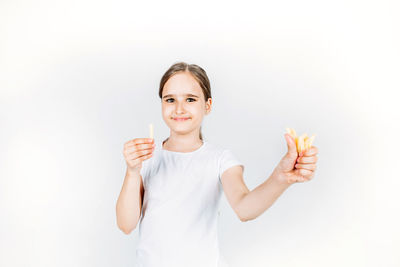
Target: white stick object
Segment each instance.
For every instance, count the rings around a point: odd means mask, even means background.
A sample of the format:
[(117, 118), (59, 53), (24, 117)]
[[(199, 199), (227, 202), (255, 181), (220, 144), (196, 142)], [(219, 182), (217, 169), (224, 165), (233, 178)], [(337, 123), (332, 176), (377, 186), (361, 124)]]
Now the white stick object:
[(154, 133), (153, 129), (153, 125), (152, 122), (149, 126), (150, 134), (150, 138), (153, 139)]

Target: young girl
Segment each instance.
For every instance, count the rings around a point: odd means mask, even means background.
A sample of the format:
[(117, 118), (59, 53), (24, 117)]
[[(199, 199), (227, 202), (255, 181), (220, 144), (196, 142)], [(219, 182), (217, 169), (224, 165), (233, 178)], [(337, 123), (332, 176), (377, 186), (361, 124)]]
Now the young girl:
[(201, 126), (204, 116), (211, 112), (212, 100), (209, 80), (204, 70), (197, 65), (180, 62), (171, 66), (162, 77), (159, 89), (159, 96), (161, 100), (163, 119), (170, 129), (170, 136), (161, 143), (147, 138), (136, 138), (125, 143), (123, 152), (127, 165), (126, 175), (116, 208), (118, 227), (127, 235), (139, 224), (139, 240), (136, 252), (136, 267), (219, 267), (228, 265), (219, 252), (219, 245), (217, 236), (218, 206), (223, 191), (231, 207), (242, 222), (255, 219), (271, 206), (275, 201), (291, 184), (310, 180), (314, 175), (317, 159), (317, 148), (313, 146), (303, 154), (298, 155), (295, 142), (289, 134), (284, 134), (289, 150), (266, 181), (251, 191), (246, 186), (243, 179), (244, 166), (229, 149), (225, 149), (204, 140), (201, 133)]

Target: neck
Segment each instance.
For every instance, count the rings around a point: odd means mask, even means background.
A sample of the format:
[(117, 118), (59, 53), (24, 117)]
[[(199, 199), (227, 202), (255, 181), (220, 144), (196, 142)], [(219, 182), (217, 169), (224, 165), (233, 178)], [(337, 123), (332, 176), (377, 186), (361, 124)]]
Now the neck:
[(164, 148), (171, 151), (182, 152), (190, 152), (196, 150), (202, 146), (204, 142), (204, 141), (199, 138), (195, 140), (191, 139), (182, 139), (174, 138), (171, 136), (164, 140), (163, 143), (163, 148)]

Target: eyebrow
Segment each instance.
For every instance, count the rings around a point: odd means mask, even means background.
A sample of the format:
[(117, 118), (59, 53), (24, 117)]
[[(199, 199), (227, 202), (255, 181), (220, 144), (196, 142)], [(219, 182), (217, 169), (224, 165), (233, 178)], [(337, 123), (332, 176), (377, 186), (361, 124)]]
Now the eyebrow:
[[(175, 96), (174, 94), (168, 94), (164, 96), (163, 99), (168, 97)], [(186, 94), (186, 96), (189, 96), (199, 98), (198, 96), (191, 94)]]

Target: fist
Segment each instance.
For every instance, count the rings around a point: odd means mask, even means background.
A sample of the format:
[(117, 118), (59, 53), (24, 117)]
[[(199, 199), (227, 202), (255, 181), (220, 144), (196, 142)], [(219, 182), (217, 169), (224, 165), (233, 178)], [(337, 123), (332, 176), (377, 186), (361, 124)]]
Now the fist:
[(152, 157), (155, 146), (154, 139), (144, 138), (136, 138), (125, 143), (124, 146), (123, 153), (127, 166), (129, 172), (140, 172), (142, 166), (142, 162), (147, 159)]

